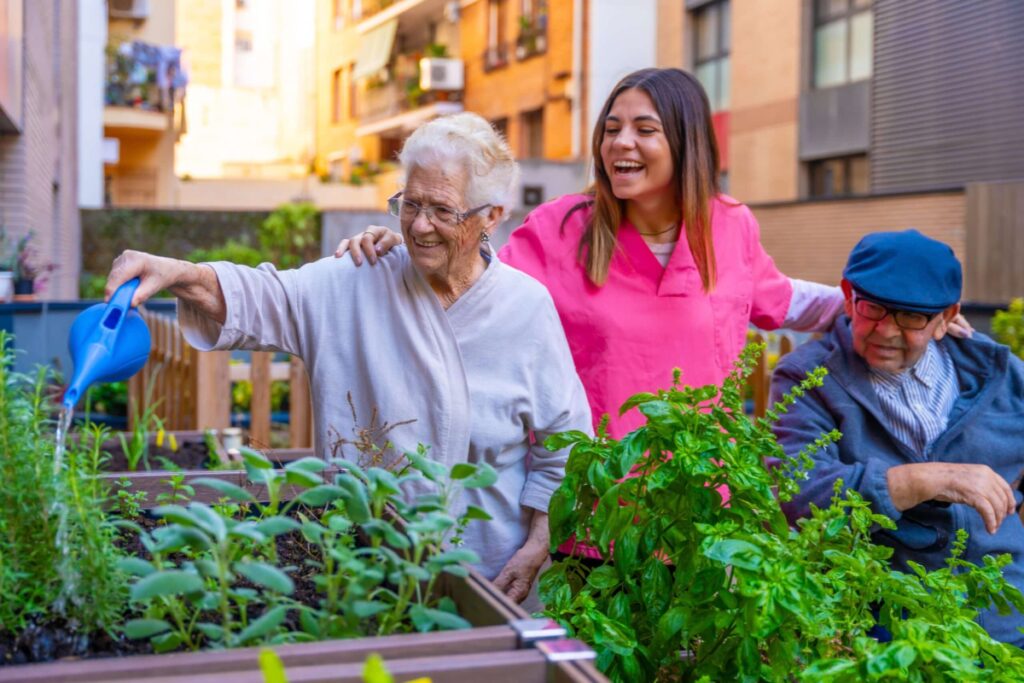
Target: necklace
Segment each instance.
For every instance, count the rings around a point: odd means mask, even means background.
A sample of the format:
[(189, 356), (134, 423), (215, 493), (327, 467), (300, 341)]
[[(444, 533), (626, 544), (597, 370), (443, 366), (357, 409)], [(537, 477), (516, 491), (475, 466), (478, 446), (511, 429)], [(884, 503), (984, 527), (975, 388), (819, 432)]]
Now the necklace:
[(637, 229), (638, 234), (642, 236), (656, 236), (664, 234), (674, 230), (679, 227), (678, 224), (672, 224), (667, 228), (661, 231), (653, 232), (644, 232)]

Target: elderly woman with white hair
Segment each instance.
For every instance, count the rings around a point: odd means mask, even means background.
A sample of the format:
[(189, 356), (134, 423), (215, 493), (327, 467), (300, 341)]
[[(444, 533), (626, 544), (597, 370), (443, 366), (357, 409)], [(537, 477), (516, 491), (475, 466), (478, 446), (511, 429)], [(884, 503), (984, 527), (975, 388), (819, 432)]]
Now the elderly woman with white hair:
[(166, 288), (179, 299), (178, 317), (188, 342), (201, 350), (240, 349), (284, 351), (304, 359), (311, 380), (318, 450), (326, 455), (341, 438), (352, 437), (374, 414), (394, 426), (385, 436), (398, 454), (428, 444), (430, 456), (450, 467), (461, 462), (490, 463), (500, 475), (494, 488), (466, 490), (461, 503), (482, 506), (494, 521), (474, 524), (463, 534), (464, 544), (481, 555), (481, 571), (516, 600), (524, 599), (548, 551), (547, 505), (563, 476), (567, 453), (546, 451), (541, 445), (547, 435), (567, 430), (591, 431), (589, 407), (551, 298), (541, 284), (498, 261), (487, 240), (505, 214), (505, 202), (517, 180), (518, 168), (505, 142), (476, 114), (463, 114), (432, 120), (410, 135), (399, 157), (406, 176), (404, 189), (389, 199), (389, 211), (399, 218), (406, 245), (391, 250), (371, 273), (358, 273), (352, 261), (327, 258), (294, 270), (278, 271), (271, 263), (252, 268), (225, 262), (198, 264), (127, 250), (114, 261), (107, 283), (107, 295), (132, 277), (141, 278), (134, 305)]

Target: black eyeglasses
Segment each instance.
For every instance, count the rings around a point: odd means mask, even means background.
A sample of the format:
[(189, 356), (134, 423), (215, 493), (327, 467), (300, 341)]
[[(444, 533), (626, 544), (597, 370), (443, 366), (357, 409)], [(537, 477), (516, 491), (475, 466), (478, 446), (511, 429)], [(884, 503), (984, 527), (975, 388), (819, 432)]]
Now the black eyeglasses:
[(894, 309), (855, 294), (854, 299), (854, 306), (857, 313), (867, 319), (874, 321), (881, 321), (888, 315), (892, 315), (896, 325), (905, 330), (918, 331), (925, 328), (937, 314), (928, 314), (917, 312)]
[(467, 220), (471, 216), (492, 206), (490, 203), (462, 212), (444, 205), (424, 206), (403, 198), (401, 190), (387, 200), (389, 214), (398, 217), (403, 221), (413, 222), (422, 211), (431, 223), (439, 227), (455, 227)]

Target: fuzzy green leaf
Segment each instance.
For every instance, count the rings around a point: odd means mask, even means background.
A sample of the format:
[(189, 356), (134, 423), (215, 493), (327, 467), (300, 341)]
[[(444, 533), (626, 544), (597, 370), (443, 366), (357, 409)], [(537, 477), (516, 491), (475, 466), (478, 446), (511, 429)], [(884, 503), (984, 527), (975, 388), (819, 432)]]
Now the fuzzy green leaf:
[(124, 627), (124, 632), (127, 637), (133, 639), (144, 639), (170, 631), (172, 628), (171, 624), (164, 620), (158, 619), (143, 618), (141, 619), (133, 619), (127, 622)]
[(328, 484), (321, 484), (302, 492), (297, 498), (302, 503), (314, 507), (321, 507), (333, 501), (346, 495), (346, 490), (336, 485)]
[(133, 585), (130, 592), (132, 601), (143, 601), (158, 597), (182, 595), (201, 592), (204, 588), (204, 584), (201, 578), (195, 574), (180, 570), (162, 570), (151, 574), (141, 579)]
[(239, 502), (255, 502), (255, 497), (247, 490), (233, 483), (212, 477), (201, 477), (191, 481), (191, 484), (198, 486), (204, 486), (214, 490), (231, 500)]
[(127, 574), (140, 577), (144, 577), (156, 571), (155, 567), (150, 563), (142, 559), (135, 557), (125, 557), (118, 560), (117, 567)]
[(247, 578), (252, 582), (270, 589), (280, 594), (289, 595), (294, 591), (294, 582), (289, 576), (279, 569), (267, 563), (249, 561), (235, 563), (234, 568), (238, 573)]
[(264, 637), (268, 634), (277, 629), (283, 622), (287, 615), (288, 607), (283, 605), (279, 605), (269, 610), (256, 620), (251, 623), (237, 635), (237, 642), (241, 644), (247, 643)]

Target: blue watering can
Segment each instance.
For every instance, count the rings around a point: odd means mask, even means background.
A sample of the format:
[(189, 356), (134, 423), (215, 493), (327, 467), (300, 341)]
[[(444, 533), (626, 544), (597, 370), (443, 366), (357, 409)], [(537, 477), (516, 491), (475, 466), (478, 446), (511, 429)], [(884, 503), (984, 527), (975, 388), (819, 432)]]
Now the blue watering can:
[(80, 313), (73, 323), (69, 336), (69, 350), (73, 361), (74, 373), (64, 396), (63, 406), (70, 410), (85, 393), (89, 386), (98, 382), (110, 382), (128, 379), (143, 367), (148, 359), (151, 343), (150, 333), (141, 315), (131, 307), (131, 302), (140, 280), (135, 278), (120, 286), (108, 303), (94, 305)]

